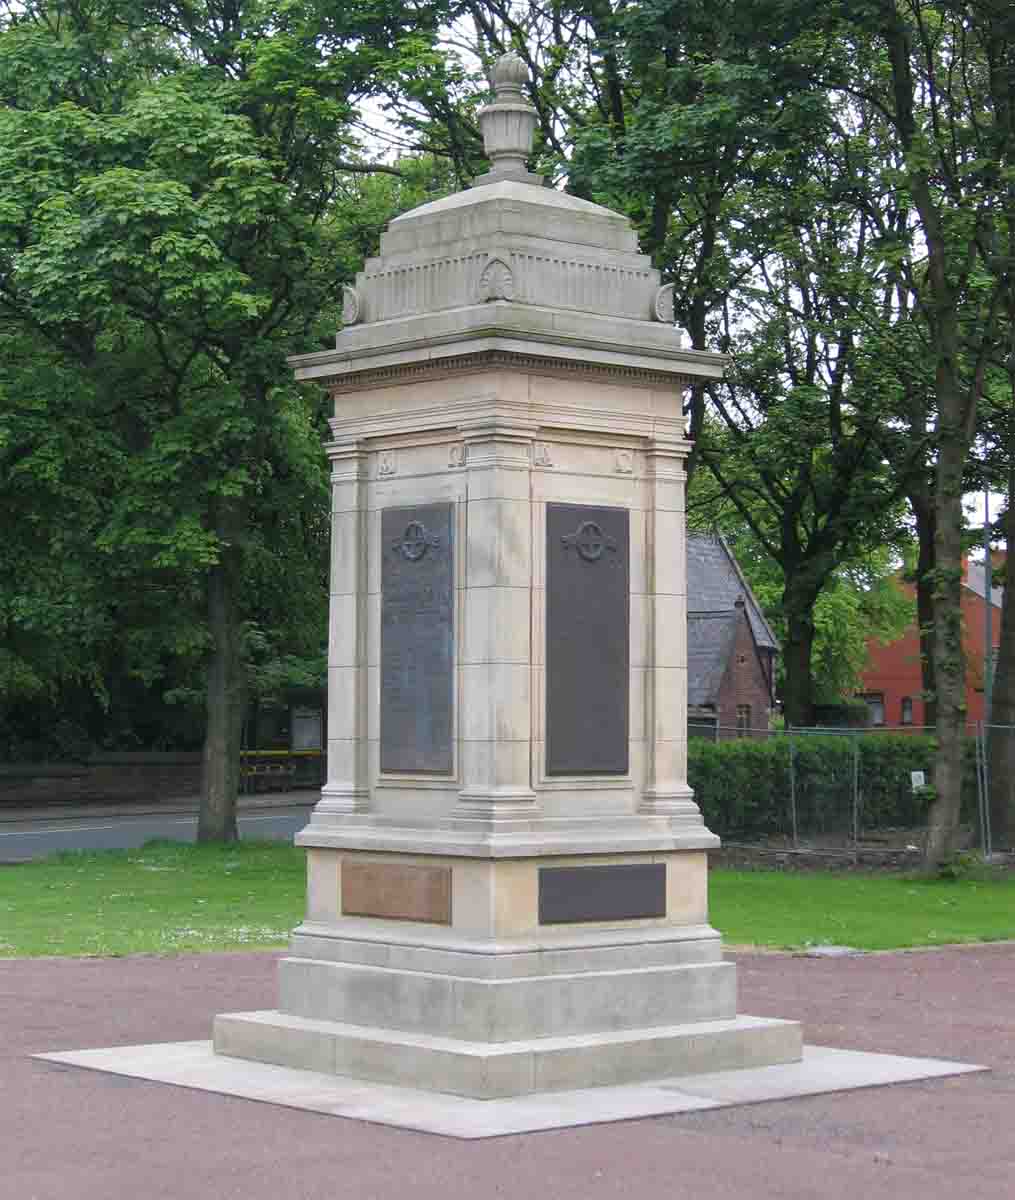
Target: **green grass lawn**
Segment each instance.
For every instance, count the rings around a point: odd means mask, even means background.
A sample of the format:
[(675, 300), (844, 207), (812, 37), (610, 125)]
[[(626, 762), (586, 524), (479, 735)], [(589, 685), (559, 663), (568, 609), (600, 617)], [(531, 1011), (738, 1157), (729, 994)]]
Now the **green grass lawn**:
[[(140, 850), (64, 854), (32, 863), (0, 867), (0, 957), (43, 955), (111, 955), (279, 947), (303, 917), (305, 885), (304, 852), (280, 842), (244, 842), (227, 846), (155, 842)], [(831, 943), (876, 949), (1015, 938), (1015, 877), (998, 875), (950, 881), (923, 881), (891, 875), (716, 870), (710, 876), (711, 920), (729, 943), (788, 948)]]
[(290, 929), (302, 920), (305, 890), (305, 853), (284, 843), (247, 841), (224, 846), (153, 842), (139, 850), (66, 853), (30, 863), (0, 867), (0, 956), (65, 955), (114, 955), (273, 947), (284, 944)]
[(920, 879), (889, 874), (715, 870), (710, 875), (710, 920), (728, 943), (786, 948), (833, 944), (873, 950), (1009, 939), (1015, 939), (1015, 875), (985, 874), (958, 880)]

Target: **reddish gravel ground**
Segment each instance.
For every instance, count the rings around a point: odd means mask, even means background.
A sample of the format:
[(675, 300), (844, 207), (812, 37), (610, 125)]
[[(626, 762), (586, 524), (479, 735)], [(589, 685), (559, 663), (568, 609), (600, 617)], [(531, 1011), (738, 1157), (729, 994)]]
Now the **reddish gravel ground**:
[(113, 960), (0, 960), (0, 1199), (5, 1200), (231, 1200), (299, 1200), (523, 1197), (527, 1200), (593, 1200), (604, 1196), (701, 1200), (725, 1198), (1003, 1200), (1015, 1195), (1015, 944), (979, 947), (828, 960), (739, 953), (740, 1009), (747, 1013), (799, 1018), (811, 1043), (988, 1064), (993, 1073), (723, 1110), (471, 1142), (398, 1130), (30, 1060), (32, 1052), (206, 1038), (215, 1012), (272, 1006), (276, 955), (235, 954)]

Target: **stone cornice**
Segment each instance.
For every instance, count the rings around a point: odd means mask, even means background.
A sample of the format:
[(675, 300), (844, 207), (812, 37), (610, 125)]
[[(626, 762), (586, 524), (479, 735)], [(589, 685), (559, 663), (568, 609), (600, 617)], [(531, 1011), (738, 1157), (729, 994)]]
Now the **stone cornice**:
[(347, 375), (319, 378), (314, 381), (326, 384), (334, 396), (376, 388), (431, 380), (452, 375), (506, 369), (561, 378), (578, 378), (605, 383), (622, 383), (632, 386), (673, 389), (689, 386), (693, 382), (694, 376), (649, 369), (642, 366), (587, 362), (505, 350), (485, 350), (474, 353), (377, 367)]

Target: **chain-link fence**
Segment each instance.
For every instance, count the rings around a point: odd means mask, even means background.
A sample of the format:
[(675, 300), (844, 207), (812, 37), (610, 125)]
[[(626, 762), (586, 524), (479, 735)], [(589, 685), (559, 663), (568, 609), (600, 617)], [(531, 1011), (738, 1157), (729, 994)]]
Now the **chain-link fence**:
[[(774, 730), (715, 726), (690, 728), (688, 777), (708, 826), (721, 836), (727, 848), (745, 846), (797, 854), (847, 856), (856, 861), (917, 863), (923, 852), (929, 807), (933, 798), (932, 773), (936, 745), (932, 728), (913, 726), (833, 729), (829, 728)], [(1001, 741), (1009, 752), (1015, 794), (1015, 728), (977, 725), (968, 728), (963, 753), (961, 844), (989, 855), (994, 848), (991, 836), (991, 763), (1002, 764)], [(995, 792), (1009, 774), (996, 770)]]

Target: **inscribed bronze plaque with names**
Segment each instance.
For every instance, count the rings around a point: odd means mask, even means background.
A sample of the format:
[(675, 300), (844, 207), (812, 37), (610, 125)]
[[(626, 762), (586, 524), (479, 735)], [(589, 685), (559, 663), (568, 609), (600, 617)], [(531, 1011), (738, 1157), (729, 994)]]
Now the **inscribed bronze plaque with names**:
[(454, 653), (453, 505), (447, 503), (383, 510), (381, 524), (381, 591), (380, 768), (382, 772), (451, 773), (453, 766), (452, 740), (453, 720)]
[(630, 630), (629, 576), (629, 514), (627, 509), (550, 503), (546, 509), (547, 546), (546, 631), (546, 769), (548, 775), (625, 775), (629, 767), (629, 652)]

